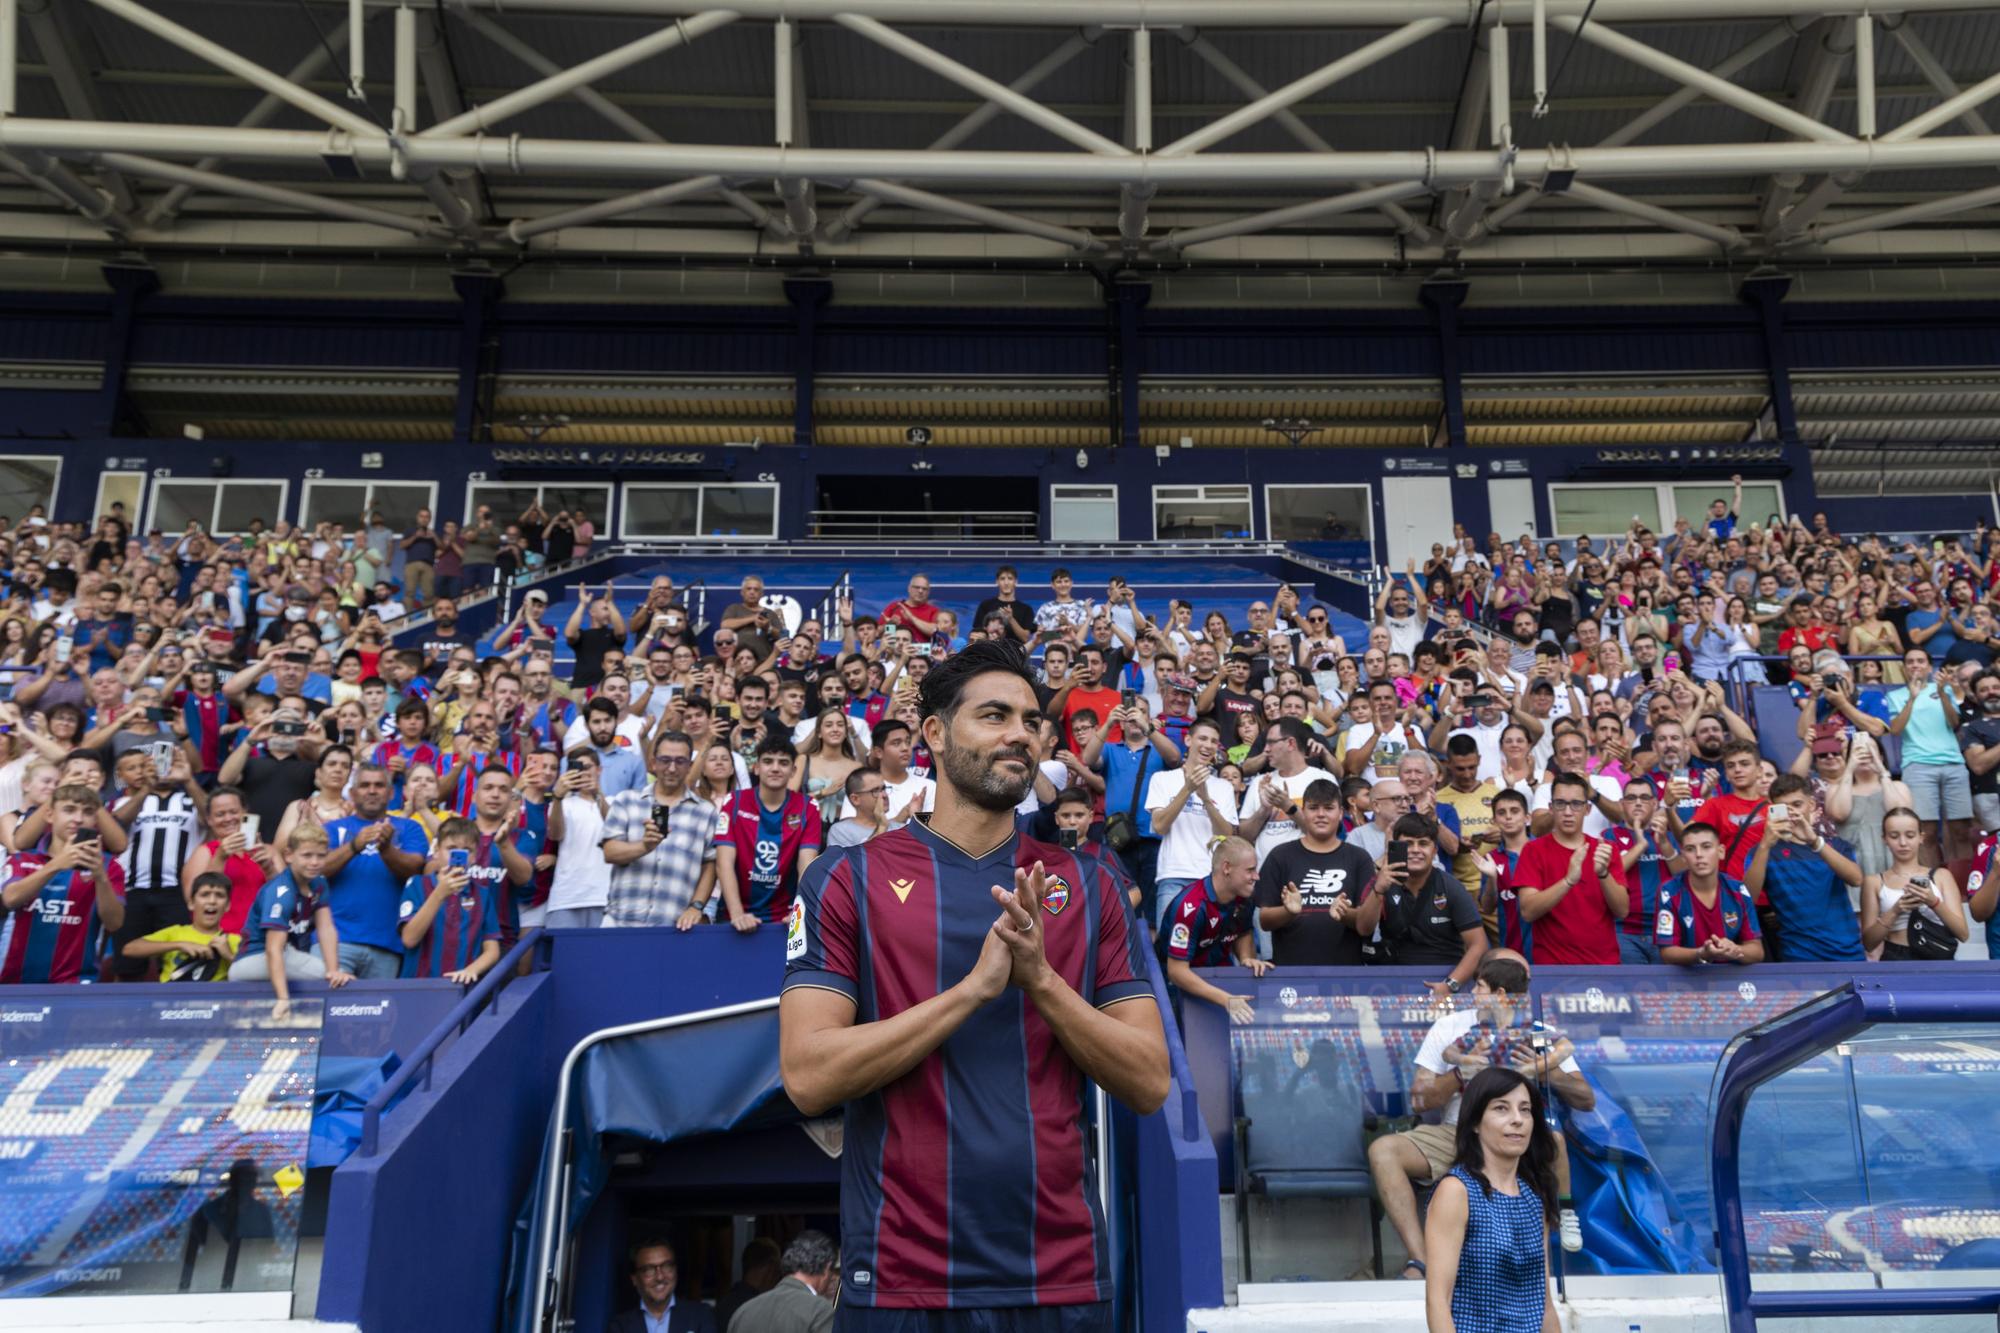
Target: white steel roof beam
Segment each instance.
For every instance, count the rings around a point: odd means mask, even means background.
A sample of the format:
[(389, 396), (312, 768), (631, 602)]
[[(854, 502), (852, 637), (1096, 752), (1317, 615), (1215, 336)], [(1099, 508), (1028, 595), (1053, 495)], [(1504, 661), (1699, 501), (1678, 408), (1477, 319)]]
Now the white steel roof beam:
[[(1699, 98), (1702, 92), (1693, 87), (1685, 85), (1598, 142), (1600, 148), (1620, 147), (1631, 142)], [(1712, 75), (1726, 79), (1733, 77), (1766, 55), (1795, 39), (1799, 30), (1792, 21), (1777, 24), (1709, 70)], [(1523, 189), (1512, 199), (1492, 211), (1485, 220), (1483, 234), (1491, 234), (1545, 197), (1537, 185)]]
[[(316, 75), (347, 42), (346, 27), (336, 26), (327, 32), (325, 44), (315, 43), (284, 77), (289, 83), (302, 84)], [(191, 186), (177, 185), (153, 203), (144, 216), (145, 225), (156, 227), (171, 221), (195, 192)], [(251, 110), (236, 123), (238, 128), (256, 128), (266, 123), (286, 102), (276, 94), (267, 92)], [(196, 163), (197, 170), (212, 172), (225, 161), (221, 156), (209, 156)]]
[[(545, 77), (559, 74), (561, 67), (491, 19), (471, 8), (461, 5), (456, 16), (474, 30), (527, 66)], [(580, 86), (571, 92), (579, 102), (636, 140), (658, 143), (669, 143), (665, 137), (589, 86)], [(761, 229), (776, 230), (776, 219), (769, 211), (741, 191), (730, 187), (717, 175), (707, 187)], [(675, 198), (687, 198), (689, 194), (676, 194)]]
[[(465, 135), (448, 139), (415, 138), (402, 146), (410, 165), (488, 171), (519, 178), (649, 177), (729, 173), (777, 179), (849, 180), (862, 176), (950, 182), (1024, 183), (1084, 189), (1127, 184), (1169, 186), (1258, 186), (1302, 190), (1374, 179), (1452, 186), (1502, 180), (1507, 163), (1500, 152), (1415, 149), (1332, 153), (1209, 153), (1180, 158), (1046, 152), (805, 149)], [(1764, 173), (1789, 165), (1811, 172), (1928, 170), (1990, 166), (2000, 159), (2000, 137), (1964, 135), (1895, 142), (1759, 142), (1532, 150), (1522, 153), (1512, 168), (1524, 181), (1540, 181), (1549, 171), (1572, 167), (1589, 180), (1707, 178), (1735, 173)], [(129, 122), (89, 122), (9, 116), (0, 120), (0, 149), (36, 148), (59, 154), (92, 154), (133, 150), (170, 159), (218, 154), (248, 161), (322, 162), (330, 140), (323, 132)], [(390, 136), (377, 131), (337, 139), (359, 166), (386, 172), (396, 151)]]
[(985, 206), (949, 198), (890, 181), (863, 178), (852, 181), (853, 188), (875, 198), (915, 209), (935, 212), (979, 223), (997, 229), (1048, 239), (1085, 252), (1103, 251), (1107, 243), (1081, 230), (1062, 227)]
[[(1094, 30), (1090, 33), (1077, 32), (1007, 86), (1014, 92), (1026, 94), (1096, 41)], [(1002, 112), (999, 104), (989, 100), (970, 113), (928, 146), (928, 151), (941, 152), (955, 148)], [(851, 205), (825, 232), (827, 239), (835, 243), (845, 240), (868, 214), (880, 207), (882, 201), (874, 196), (868, 196)]]
[[(51, 0), (20, 0), (19, 15), (25, 19), (67, 114), (76, 119), (107, 120), (90, 79), (85, 75), (85, 61), (80, 57), (78, 37), (73, 28), (73, 9), (54, 10)], [(137, 215), (142, 205), (124, 176), (112, 170), (101, 171), (102, 183), (121, 212)]]
[[(1091, 0), (1087, 14), (1094, 24), (1123, 27), (1145, 24), (1157, 30), (1186, 26), (1281, 28), (1395, 27), (1424, 17), (1465, 23), (1476, 15), (1486, 25), (1497, 21), (1500, 4), (1482, 6), (1462, 0)], [(737, 0), (731, 8), (750, 19), (835, 20), (847, 15), (928, 25), (1022, 26), (1067, 29), (1078, 25), (1078, 0)], [(1848, 16), (1883, 9), (1883, 0), (1595, 0), (1546, 0), (1549, 18), (1575, 18), (1589, 11), (1595, 23), (1679, 23), (1704, 21)], [(710, 7), (699, 0), (459, 0), (496, 10), (664, 16), (694, 14)], [(1928, 12), (1990, 11), (1992, 0), (1922, 0), (1912, 7)], [(392, 7), (401, 0), (365, 0), (373, 7)]]
[[(1187, 32), (1185, 39), (1190, 49), (1221, 76), (1246, 96), (1255, 99), (1267, 96), (1269, 91), (1204, 36), (1195, 32)], [(1289, 107), (1277, 109), (1272, 117), (1293, 139), (1310, 151), (1330, 153), (1334, 151), (1332, 144), (1317, 133)], [(1415, 245), (1427, 244), (1433, 237), (1431, 230), (1395, 201), (1384, 201), (1376, 209)]]
[(450, 239), (451, 233), (425, 218), (397, 213), (310, 193), (200, 170), (129, 153), (109, 152), (99, 155), (99, 161), (137, 176), (187, 185), (200, 190), (231, 195), (292, 207), (349, 221), (363, 222), (430, 238)]
[[(658, 54), (692, 42), (696, 38), (735, 21), (738, 14), (725, 10), (711, 10), (684, 21), (676, 21), (639, 39), (460, 114), (422, 131), (420, 137), (438, 139), (487, 132), (512, 116), (554, 100)], [(93, 0), (97, 3), (124, 3), (128, 0)]]
[(858, 13), (840, 13), (833, 16), (840, 25), (965, 88), (1094, 155), (1109, 157), (1131, 156), (1130, 150), (963, 64), (888, 27), (874, 19)]

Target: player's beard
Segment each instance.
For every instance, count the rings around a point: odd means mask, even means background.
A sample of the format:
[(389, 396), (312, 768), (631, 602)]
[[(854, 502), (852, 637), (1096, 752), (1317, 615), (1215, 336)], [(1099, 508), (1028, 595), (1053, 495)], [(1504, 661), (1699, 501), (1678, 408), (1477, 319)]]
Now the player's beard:
[[(1032, 783), (1035, 770), (1034, 758), (1024, 750), (1001, 748), (989, 753), (982, 753), (970, 747), (956, 745), (947, 739), (936, 753), (942, 775), (951, 787), (971, 803), (990, 811), (1008, 811), (1020, 804)], [(1018, 778), (996, 766), (1002, 761), (1015, 758), (1026, 766)]]

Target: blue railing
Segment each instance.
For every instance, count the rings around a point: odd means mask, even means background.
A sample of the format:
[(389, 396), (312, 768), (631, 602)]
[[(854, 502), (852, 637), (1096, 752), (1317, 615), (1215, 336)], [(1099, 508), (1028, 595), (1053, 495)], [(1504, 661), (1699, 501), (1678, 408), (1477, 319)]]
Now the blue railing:
[(1712, 1110), (1713, 1138), (1711, 1179), (1729, 1333), (1756, 1333), (1759, 1317), (1855, 1317), (1925, 1314), (1992, 1314), (2000, 1311), (2000, 1289), (1964, 1287), (1859, 1289), (1848, 1291), (1753, 1291), (1741, 1184), (1744, 1128), (1749, 1099), (1758, 1088), (1875, 1025), (2000, 1023), (2000, 990), (1987, 978), (1898, 975), (1892, 979), (1855, 981), (1746, 1032), (1729, 1045), (1718, 1068)]
[(540, 929), (530, 929), (468, 992), (458, 1005), (419, 1043), (363, 1109), (359, 1156), (373, 1156), (378, 1148), (380, 1119), (392, 1104), (420, 1077), (422, 1090), (429, 1090), (436, 1056), (446, 1040), (462, 1035), (471, 1022), (489, 1008), (497, 1014), (499, 993), (531, 952), (539, 953), (536, 969), (546, 968), (545, 937)]

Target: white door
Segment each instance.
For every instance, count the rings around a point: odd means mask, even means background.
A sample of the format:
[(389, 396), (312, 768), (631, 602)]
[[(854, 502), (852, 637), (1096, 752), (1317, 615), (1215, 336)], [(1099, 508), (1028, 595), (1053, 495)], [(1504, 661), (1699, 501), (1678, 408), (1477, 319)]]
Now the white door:
[(1453, 521), (1450, 478), (1384, 476), (1381, 483), (1385, 518), (1387, 562), (1392, 570), (1401, 571), (1412, 557), (1421, 565), (1429, 558), (1432, 543), (1450, 543)]
[(1537, 532), (1534, 508), (1532, 481), (1524, 478), (1488, 480), (1491, 529), (1499, 534), (1504, 542), (1511, 544), (1524, 534), (1533, 535)]

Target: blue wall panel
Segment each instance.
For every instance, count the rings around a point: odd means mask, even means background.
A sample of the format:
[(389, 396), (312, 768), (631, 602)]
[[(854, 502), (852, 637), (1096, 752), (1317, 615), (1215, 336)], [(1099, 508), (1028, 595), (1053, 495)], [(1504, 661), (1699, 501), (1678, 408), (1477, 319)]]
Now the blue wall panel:
[(22, 361), (101, 362), (111, 296), (76, 296), (64, 294), (0, 293), (0, 359)]
[(455, 364), (460, 308), (453, 302), (362, 303), (358, 302), (269, 302), (156, 298), (145, 301), (135, 327), (132, 360), (137, 365), (363, 367), (387, 370), (452, 368)]
[(1914, 305), (1786, 305), (1787, 339), (1794, 369), (1966, 367), (1986, 369), (2000, 364), (2000, 305), (1981, 302)]
[(1767, 368), (1764, 344), (1754, 313), (1747, 307), (1583, 308), (1572, 310), (1510, 310), (1468, 305), (1460, 313), (1462, 372), (1468, 376), (1493, 375), (1626, 374), (1653, 371), (1680, 373), (1705, 371), (1762, 372)]
[(510, 307), (503, 303), (499, 310), (500, 340), (499, 369), (504, 373), (520, 372), (790, 375), (794, 323), (790, 310), (782, 307)]
[(1427, 313), (1329, 308), (1324, 311), (1145, 310), (1141, 316), (1144, 373), (1150, 376), (1309, 377), (1348, 376), (1426, 377), (1438, 375), (1437, 336)]
[(964, 377), (1092, 377), (1108, 374), (1107, 317), (1100, 311), (1035, 311), (940, 308), (861, 308), (840, 306), (836, 301), (820, 311), (816, 356), (820, 374), (900, 376), (929, 375)]

